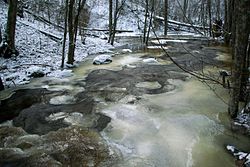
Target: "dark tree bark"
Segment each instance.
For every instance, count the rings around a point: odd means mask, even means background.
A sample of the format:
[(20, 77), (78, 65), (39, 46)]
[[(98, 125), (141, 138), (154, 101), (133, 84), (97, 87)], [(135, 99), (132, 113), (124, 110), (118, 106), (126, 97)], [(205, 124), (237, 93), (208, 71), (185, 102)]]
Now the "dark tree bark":
[(79, 18), (82, 11), (84, 7), (86, 0), (78, 0), (78, 4), (77, 13), (74, 20), (74, 43), (76, 43), (78, 28), (79, 22)]
[(233, 85), (230, 97), (229, 106), (229, 113), (232, 118), (236, 118), (239, 108), (240, 95), (241, 89), (244, 66), (246, 58), (247, 50), (247, 46), (249, 35), (249, 29), (247, 21), (249, 16), (247, 11), (249, 8), (249, 4), (250, 0), (245, 0), (247, 1), (235, 1), (235, 10), (237, 14), (235, 29), (235, 38), (234, 53), (235, 59), (234, 57), (233, 78)]
[(113, 19), (113, 0), (109, 0), (109, 39), (108, 41), (110, 44), (112, 35)]
[(69, 1), (68, 16), (68, 23), (69, 41), (68, 58), (68, 59), (67, 63), (73, 65), (74, 61), (75, 44), (76, 42), (77, 35), (78, 29), (79, 17), (82, 10), (85, 4), (86, 0), (78, 0), (76, 15), (74, 15), (75, 11), (74, 8), (76, 0), (71, 0)]
[(225, 23), (225, 28), (224, 28), (226, 31), (225, 40), (225, 44), (229, 45), (231, 40), (231, 45), (232, 43), (232, 35), (233, 31), (232, 33), (233, 16), (235, 16), (234, 5), (234, 0), (226, 0), (224, 1), (225, 3), (225, 18), (226, 16)]
[(167, 35), (168, 27), (168, 0), (165, 0), (164, 3), (164, 35), (166, 36)]
[(147, 29), (147, 23), (148, 25), (147, 21), (149, 16), (149, 4), (148, 0), (145, 1), (146, 3), (145, 9), (146, 7), (145, 11), (145, 15), (144, 26), (143, 33), (144, 31), (143, 36), (143, 43), (146, 43), (146, 39)]
[(229, 29), (229, 25), (228, 14), (229, 16), (228, 11), (229, 13), (228, 8), (228, 0), (224, 0), (224, 9), (225, 13), (224, 18), (224, 23), (223, 27), (224, 31), (224, 41), (226, 45), (229, 45), (230, 37)]
[(68, 0), (66, 0), (65, 5), (65, 13), (64, 28), (64, 33), (63, 42), (62, 57), (61, 68), (65, 67), (64, 66), (65, 56), (65, 48), (66, 44), (67, 32), (68, 20), (67, 22), (68, 16)]
[(188, 2), (188, 0), (184, 0), (183, 5), (183, 22), (184, 22), (188, 21), (186, 20), (187, 16)]
[(7, 22), (7, 26), (5, 35), (5, 39), (7, 43), (9, 48), (14, 52), (15, 52), (15, 37), (16, 23), (17, 7), (17, 0), (9, 0), (8, 18)]
[[(237, 7), (238, 3), (238, 0), (231, 0), (231, 8), (230, 10), (232, 11), (228, 11), (232, 13), (232, 16), (230, 16), (232, 20), (231, 19), (231, 24), (230, 31), (232, 35), (231, 38), (231, 44), (234, 48), (236, 40), (236, 26), (237, 22), (236, 22), (239, 16), (238, 15), (238, 11)], [(234, 51), (232, 59), (234, 59), (234, 53), (235, 53)]]
[(221, 10), (220, 5), (221, 1), (220, 0), (216, 0), (216, 19), (219, 20), (221, 19), (220, 15), (221, 11), (220, 13)]
[(0, 46), (2, 41), (2, 37), (1, 26), (0, 28)]
[(148, 31), (147, 29), (147, 34), (146, 43), (145, 41), (147, 47), (148, 45), (149, 37), (152, 25), (153, 18), (155, 5), (155, 1), (153, 0), (152, 1), (151, 12), (150, 16), (149, 20), (150, 18), (149, 22)]
[(4, 86), (1, 78), (0, 76), (0, 91), (4, 90)]
[(211, 6), (211, 0), (207, 0), (207, 9), (208, 13), (209, 25), (209, 35), (212, 36), (212, 19)]
[(119, 11), (118, 6), (119, 1), (117, 0), (115, 2), (115, 7), (114, 18), (112, 30), (111, 41), (111, 45), (115, 44), (114, 43), (115, 36), (117, 23), (118, 19), (118, 11), (119, 13), (118, 9)]
[(73, 64), (74, 60), (74, 50), (75, 46), (73, 45), (75, 45), (74, 40), (74, 23), (73, 25), (74, 21), (74, 8), (75, 0), (69, 0), (68, 13), (68, 22), (69, 38), (69, 42), (68, 55), (68, 59), (67, 63), (69, 64)]
[(115, 35), (117, 31), (116, 28), (117, 28), (117, 24), (121, 10), (122, 10), (125, 3), (125, 0), (121, 0), (121, 4), (119, 6), (119, 0), (116, 0), (115, 3), (115, 8), (114, 15), (113, 19), (114, 17), (112, 29), (111, 40), (111, 45), (115, 44), (114, 43)]

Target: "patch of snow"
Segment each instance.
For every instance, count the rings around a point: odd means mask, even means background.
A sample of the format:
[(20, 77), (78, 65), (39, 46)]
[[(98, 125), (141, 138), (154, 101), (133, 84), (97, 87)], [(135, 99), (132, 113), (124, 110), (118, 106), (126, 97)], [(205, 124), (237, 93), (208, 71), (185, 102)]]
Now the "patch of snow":
[(132, 50), (130, 49), (122, 49), (122, 53), (132, 53)]
[(94, 58), (93, 63), (94, 64), (99, 65), (104, 64), (108, 64), (112, 62), (112, 57), (109, 55), (103, 54), (105, 55), (98, 55), (98, 56)]
[(162, 48), (166, 50), (170, 48), (165, 46), (164, 47), (160, 46), (147, 46), (148, 49), (162, 49)]
[(54, 121), (65, 118), (67, 115), (67, 113), (63, 112), (59, 112), (57, 113), (53, 113), (49, 115), (49, 116), (44, 119), (47, 121)]
[(160, 40), (152, 40), (151, 42), (155, 44), (167, 44), (169, 42), (182, 43), (186, 43), (189, 41), (185, 40), (178, 40), (172, 39), (174, 40), (167, 39), (164, 39)]
[(143, 59), (143, 62), (149, 64), (158, 64), (159, 63), (156, 58), (146, 58), (148, 59)]
[(49, 74), (48, 75), (48, 76), (52, 76), (58, 78), (64, 78), (73, 76), (73, 74), (72, 70), (66, 69), (62, 69), (64, 70), (57, 70), (53, 71)]

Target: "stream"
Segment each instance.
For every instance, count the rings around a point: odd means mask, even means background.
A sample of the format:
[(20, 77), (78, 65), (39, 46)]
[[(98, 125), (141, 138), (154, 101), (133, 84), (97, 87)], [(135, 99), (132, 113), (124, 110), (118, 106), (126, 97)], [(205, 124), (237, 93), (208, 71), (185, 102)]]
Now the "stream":
[[(230, 120), (227, 114), (227, 105), (217, 95), (228, 101), (228, 91), (217, 85), (213, 86), (216, 91), (216, 95), (207, 85), (184, 73), (176, 67), (158, 50), (153, 49), (146, 52), (124, 53), (114, 55), (112, 63), (98, 66), (92, 64), (93, 56), (88, 57), (79, 67), (74, 69), (74, 76), (62, 79), (47, 78), (35, 79), (30, 84), (20, 87), (23, 89), (27, 88), (37, 89), (42, 87), (49, 91), (60, 91), (55, 93), (44, 95), (42, 102), (34, 106), (36, 110), (41, 109), (47, 112), (46, 105), (59, 107), (57, 113), (48, 111), (44, 122), (63, 120), (63, 127), (68, 126), (81, 134), (76, 127), (95, 128), (93, 134), (87, 136), (99, 136), (96, 143), (102, 141), (108, 148), (105, 163), (99, 163), (99, 159), (87, 158), (86, 166), (100, 166), (131, 167), (214, 167), (218, 166), (234, 167), (234, 159), (225, 149), (226, 144), (232, 144), (243, 150), (250, 151), (249, 138), (233, 133), (230, 128)], [(56, 133), (60, 122), (56, 122), (57, 127), (53, 124), (46, 126), (46, 131), (37, 131), (32, 128), (24, 127), (28, 133), (39, 134), (35, 140), (41, 140), (40, 144), (34, 144), (30, 147), (21, 149), (29, 157), (34, 153), (45, 151), (58, 166), (64, 164), (60, 156), (61, 152), (51, 152), (50, 145), (44, 146), (43, 150), (41, 144), (51, 138), (51, 134)], [(207, 58), (212, 64), (219, 58), (226, 62), (228, 55), (222, 47), (201, 47), (192, 51), (203, 52), (205, 56), (213, 53), (214, 57)], [(183, 50), (176, 48), (177, 44), (173, 43), (169, 51), (182, 63), (199, 70), (200, 66), (196, 59), (187, 57)], [(85, 106), (80, 98), (85, 99), (93, 99), (93, 107), (88, 107), (90, 111), (79, 112)], [(89, 151), (96, 147), (104, 148), (90, 142)], [(197, 42), (184, 44), (191, 50)], [(154, 57), (158, 62), (148, 62), (143, 60)], [(213, 67), (207, 66), (206, 70), (217, 71)], [(61, 134), (68, 133), (58, 128)], [(78, 103), (83, 105), (79, 107), (73, 105)], [(14, 160), (15, 164), (21, 159)], [(31, 112), (27, 108), (24, 112)], [(56, 132), (49, 133), (51, 129)], [(61, 110), (60, 105), (65, 105)], [(16, 122), (22, 120), (17, 118)], [(59, 148), (63, 150), (64, 145)], [(106, 149), (95, 149), (98, 151)], [(87, 105), (91, 104), (84, 101)], [(96, 122), (100, 123), (94, 126)]]

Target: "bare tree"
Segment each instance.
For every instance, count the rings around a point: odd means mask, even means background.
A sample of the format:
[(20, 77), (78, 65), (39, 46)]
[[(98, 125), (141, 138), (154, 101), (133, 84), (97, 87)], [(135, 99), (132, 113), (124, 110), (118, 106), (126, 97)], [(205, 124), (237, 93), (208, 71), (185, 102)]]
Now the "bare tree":
[(147, 0), (145, 0), (146, 4), (145, 5), (145, 13), (144, 26), (143, 33), (144, 31), (143, 36), (143, 43), (146, 43), (146, 38), (147, 28), (147, 24), (149, 23), (147, 23), (149, 15), (149, 1)]
[(211, 0), (207, 0), (207, 8), (209, 23), (209, 35), (212, 36), (212, 18), (211, 5)]
[(112, 33), (113, 21), (113, 0), (109, 0), (109, 43), (111, 40)]
[(75, 46), (78, 29), (78, 25), (79, 19), (80, 14), (85, 4), (86, 0), (78, 0), (77, 9), (76, 15), (74, 15), (75, 11), (74, 13), (75, 0), (69, 0), (68, 13), (68, 23), (69, 41), (68, 55), (68, 59), (67, 63), (69, 64), (73, 64), (74, 62), (74, 58)]
[(73, 23), (74, 17), (74, 10), (75, 0), (69, 0), (68, 13), (68, 22), (69, 38), (69, 42), (68, 55), (68, 59), (67, 63), (69, 64), (73, 64), (74, 60), (74, 51), (75, 47), (74, 38), (74, 27)]
[(184, 0), (183, 3), (183, 22), (184, 22), (188, 21), (186, 20), (187, 16), (188, 2), (188, 0)]
[(217, 20), (220, 20), (221, 18), (220, 14), (221, 16), (221, 14), (220, 10), (221, 11), (220, 5), (221, 1), (220, 0), (216, 0), (216, 16)]
[(64, 28), (64, 33), (63, 42), (62, 57), (61, 68), (65, 67), (64, 66), (65, 56), (65, 48), (67, 35), (67, 31), (68, 21), (67, 23), (68, 15), (68, 0), (66, 0), (65, 5), (65, 13)]
[(166, 36), (167, 35), (168, 27), (168, 0), (164, 0), (164, 22), (165, 20), (164, 25), (164, 35)]
[(7, 25), (5, 35), (5, 41), (7, 42), (8, 46), (11, 50), (15, 52), (15, 36), (16, 24), (17, 8), (17, 0), (9, 0), (9, 4), (8, 15)]
[(4, 86), (1, 78), (0, 76), (0, 91), (4, 90)]
[(229, 108), (229, 113), (232, 118), (236, 118), (239, 108), (240, 96), (242, 81), (243, 74), (244, 70), (244, 66), (246, 58), (247, 51), (247, 47), (249, 35), (249, 28), (248, 26), (249, 16), (247, 12), (250, 6), (250, 1), (248, 0), (246, 1), (235, 1), (235, 11), (237, 12), (236, 23), (235, 27), (236, 27), (235, 35), (234, 56), (235, 56), (233, 68), (233, 73), (232, 77), (233, 81), (233, 85), (230, 97)]
[(112, 25), (112, 31), (109, 42), (110, 42), (112, 46), (114, 43), (115, 36), (116, 32), (117, 24), (121, 11), (123, 8), (126, 0), (121, 0), (121, 2), (119, 5), (119, 0), (116, 0), (115, 3), (115, 8)]

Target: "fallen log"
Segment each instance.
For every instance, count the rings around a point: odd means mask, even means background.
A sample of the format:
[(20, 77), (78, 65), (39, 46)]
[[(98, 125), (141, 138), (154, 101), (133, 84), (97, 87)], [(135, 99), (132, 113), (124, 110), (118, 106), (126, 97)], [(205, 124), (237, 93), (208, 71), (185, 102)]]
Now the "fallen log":
[(31, 15), (37, 20), (42, 22), (48, 25), (52, 25), (53, 26), (62, 29), (60, 30), (64, 30), (64, 27), (56, 24), (52, 22), (51, 22), (43, 17), (40, 16), (35, 14), (32, 12), (26, 9), (24, 9), (25, 12)]
[[(168, 24), (169, 23), (181, 26), (193, 28), (202, 29), (203, 31), (203, 29), (207, 30), (210, 28), (208, 27), (207, 27), (196, 25), (189, 24), (176, 21), (172, 20), (168, 20)], [(164, 21), (165, 19), (164, 18), (159, 16), (155, 16), (155, 19), (160, 21)]]
[(24, 26), (28, 26), (34, 29), (47, 36), (51, 39), (57, 42), (60, 42), (62, 39), (62, 37), (56, 36), (56, 35), (49, 32), (47, 32), (45, 31), (32, 26), (32, 25), (27, 24), (21, 21), (17, 21), (20, 23), (26, 25)]
[[(104, 31), (108, 32), (109, 30), (108, 29), (104, 29), (92, 28), (83, 28), (83, 30), (92, 31), (101, 31), (104, 32), (102, 31), (106, 32)], [(125, 32), (135, 32), (132, 30), (116, 30), (116, 32), (120, 33)]]

